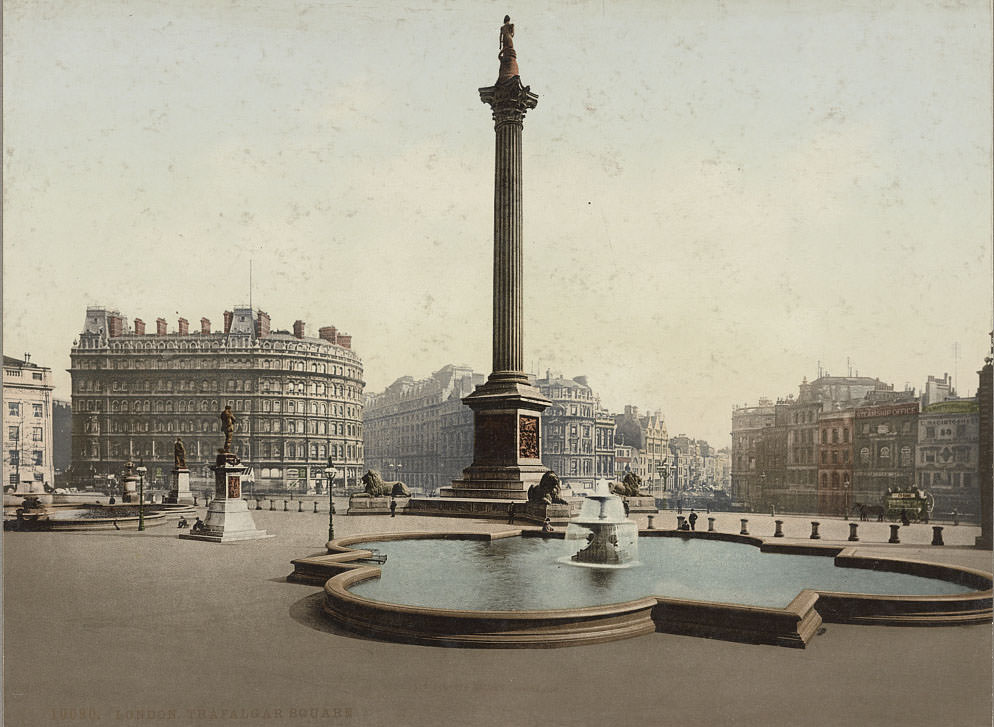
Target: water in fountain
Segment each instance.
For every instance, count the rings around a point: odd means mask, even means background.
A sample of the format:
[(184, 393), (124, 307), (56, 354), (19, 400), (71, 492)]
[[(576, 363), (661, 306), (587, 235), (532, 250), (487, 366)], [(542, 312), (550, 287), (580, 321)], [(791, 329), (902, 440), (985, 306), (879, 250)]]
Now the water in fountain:
[(577, 517), (570, 520), (566, 532), (566, 541), (573, 551), (567, 562), (579, 565), (599, 567), (629, 567), (636, 564), (638, 555), (637, 546), (638, 532), (636, 523), (626, 517), (622, 498), (610, 492), (607, 481), (601, 478), (594, 493), (586, 498)]

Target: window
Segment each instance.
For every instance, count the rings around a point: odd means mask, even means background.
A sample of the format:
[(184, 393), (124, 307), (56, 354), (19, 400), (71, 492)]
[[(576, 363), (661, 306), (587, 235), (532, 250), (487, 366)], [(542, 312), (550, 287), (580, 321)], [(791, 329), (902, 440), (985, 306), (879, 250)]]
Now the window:
[(880, 448), (879, 455), (881, 459), (890, 459), (891, 451), (889, 446), (884, 446)]
[(43, 465), (43, 452), (39, 450), (33, 450), (33, 463), (35, 466), (39, 466)]
[(16, 442), (19, 438), (19, 426), (8, 426), (8, 439)]
[(33, 381), (34, 380), (40, 381), (43, 380), (43, 375), (40, 373), (38, 373), (37, 372), (32, 374)]
[(9, 457), (10, 465), (15, 466), (19, 465), (19, 450), (9, 450)]
[(863, 447), (860, 451), (860, 459), (863, 464), (868, 464), (870, 461), (870, 451), (868, 447)]
[(912, 462), (912, 454), (910, 446), (903, 446), (900, 452), (901, 467), (907, 467), (911, 466)]
[(15, 417), (19, 416), (20, 412), (19, 403), (17, 402), (8, 402), (8, 414)]

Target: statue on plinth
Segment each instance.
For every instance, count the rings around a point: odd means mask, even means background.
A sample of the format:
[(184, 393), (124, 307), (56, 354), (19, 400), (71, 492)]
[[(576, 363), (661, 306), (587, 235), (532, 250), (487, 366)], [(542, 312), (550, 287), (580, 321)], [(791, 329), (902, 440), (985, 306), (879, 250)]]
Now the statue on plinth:
[(230, 405), (226, 405), (223, 411), (219, 414), (222, 424), (222, 430), (225, 435), (225, 441), (223, 453), (230, 453), (234, 427), (236, 420)]
[(513, 45), (514, 25), (510, 21), (510, 17), (505, 14), (504, 23), (500, 30), (500, 50), (498, 54), (498, 58), (500, 62), (500, 67), (498, 79), (498, 83), (520, 75), (516, 60), (516, 52)]
[(185, 448), (181, 438), (177, 437), (174, 447), (174, 469), (186, 469), (185, 454)]

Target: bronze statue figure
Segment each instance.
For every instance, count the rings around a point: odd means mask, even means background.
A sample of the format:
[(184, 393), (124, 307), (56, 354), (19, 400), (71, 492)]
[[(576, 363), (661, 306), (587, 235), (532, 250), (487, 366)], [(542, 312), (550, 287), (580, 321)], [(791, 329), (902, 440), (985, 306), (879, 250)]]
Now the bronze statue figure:
[(177, 437), (174, 447), (174, 469), (186, 469), (185, 456), (185, 448), (181, 438)]
[(223, 452), (229, 454), (236, 420), (230, 405), (226, 405), (224, 409), (219, 416), (222, 423), (222, 430), (225, 434), (225, 442)]
[(504, 23), (500, 30), (500, 51), (497, 58), (503, 58), (505, 50), (513, 50), (514, 25), (510, 21), (510, 17), (506, 14), (504, 18)]

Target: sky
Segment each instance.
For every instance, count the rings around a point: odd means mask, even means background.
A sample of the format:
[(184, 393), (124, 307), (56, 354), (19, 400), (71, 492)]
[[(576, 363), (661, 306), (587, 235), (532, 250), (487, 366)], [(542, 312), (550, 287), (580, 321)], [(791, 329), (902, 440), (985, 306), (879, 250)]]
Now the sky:
[(223, 311), (248, 302), (263, 308), (283, 330), (304, 319), (310, 335), (326, 324), (347, 331), (364, 363), (367, 392), (379, 392), (400, 376), (424, 377), (451, 362), (490, 372), (494, 135), (490, 113), (477, 92), (497, 80), (498, 27), (511, 14), (522, 82), (540, 97), (523, 130), (525, 360), (528, 370), (586, 376), (605, 407), (663, 411), (670, 434), (684, 433), (726, 445), (733, 406), (795, 393), (803, 377), (853, 372), (920, 389), (928, 375), (954, 374), (961, 395), (973, 395), (992, 329), (992, 63), (989, 2), (743, 0), (728, 2), (622, 0), (618, 2), (333, 2), (270, 0), (34, 2), (7, 0), (3, 5), (3, 351), (55, 369), (56, 396), (69, 397), (69, 353), (89, 305), (106, 305), (153, 326), (156, 318), (222, 321)]

